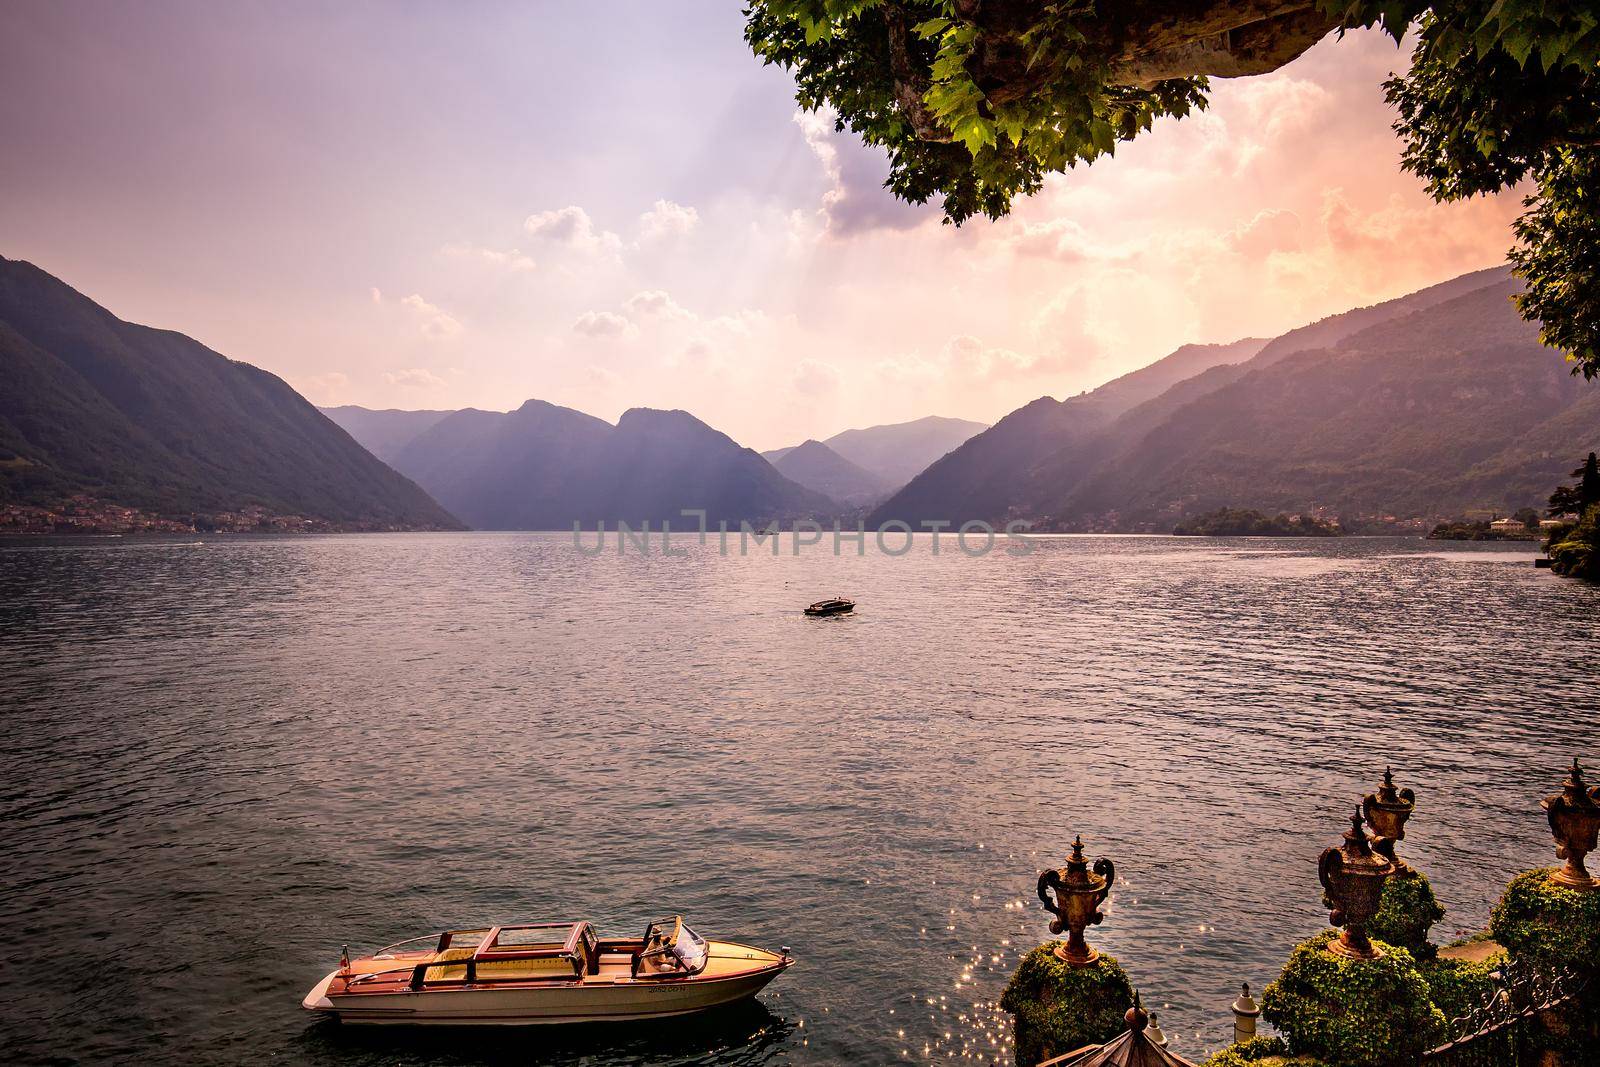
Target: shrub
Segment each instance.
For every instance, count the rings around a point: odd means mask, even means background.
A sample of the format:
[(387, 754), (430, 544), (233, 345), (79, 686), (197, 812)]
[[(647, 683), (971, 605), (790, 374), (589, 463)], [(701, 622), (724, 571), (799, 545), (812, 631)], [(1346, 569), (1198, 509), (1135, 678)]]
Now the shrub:
[(1009, 982), (1000, 1001), (1001, 1008), (1014, 1016), (1015, 1058), (1019, 1067), (1030, 1067), (1046, 1059), (1086, 1046), (1108, 1042), (1127, 1028), (1125, 1016), (1133, 1001), (1133, 984), (1115, 959), (1102, 953), (1096, 966), (1073, 968), (1054, 956), (1055, 941), (1034, 948), (1023, 960)]
[(1514, 956), (1526, 957), (1536, 964), (1554, 964), (1593, 974), (1600, 966), (1600, 890), (1581, 893), (1552, 883), (1549, 878), (1556, 868), (1542, 868), (1522, 873), (1512, 880), (1494, 909), (1489, 929), (1496, 941)]
[(1306, 1057), (1291, 1056), (1287, 1046), (1280, 1037), (1259, 1036), (1246, 1042), (1234, 1044), (1215, 1053), (1203, 1063), (1201, 1067), (1292, 1067), (1319, 1067), (1319, 1061)]
[(1262, 1002), (1263, 1015), (1283, 1036), (1293, 1054), (1312, 1056), (1334, 1067), (1367, 1067), (1414, 1062), (1444, 1029), (1445, 1017), (1429, 1000), (1429, 988), (1406, 949), (1373, 941), (1385, 954), (1377, 960), (1350, 960), (1324, 951), (1336, 932), (1326, 931), (1296, 946), (1281, 976), (1265, 989)]
[(1448, 1021), (1461, 1018), (1480, 1005), (1496, 986), (1492, 974), (1504, 960), (1503, 953), (1481, 961), (1435, 958), (1419, 964), (1419, 969), (1428, 985), (1431, 1000)]
[(1383, 889), (1379, 912), (1368, 926), (1369, 936), (1407, 949), (1417, 959), (1432, 959), (1438, 949), (1427, 941), (1428, 930), (1445, 916), (1445, 910), (1438, 902), (1426, 877), (1416, 870), (1386, 879)]
[(1558, 574), (1600, 582), (1600, 504), (1589, 508), (1576, 525), (1554, 532), (1547, 550), (1551, 560), (1551, 570)]

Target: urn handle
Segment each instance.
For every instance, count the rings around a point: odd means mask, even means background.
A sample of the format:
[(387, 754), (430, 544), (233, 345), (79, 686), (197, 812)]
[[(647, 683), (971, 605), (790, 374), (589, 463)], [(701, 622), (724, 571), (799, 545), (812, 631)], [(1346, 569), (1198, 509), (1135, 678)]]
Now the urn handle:
[[(1059, 934), (1064, 928), (1063, 917), (1065, 913), (1065, 908), (1059, 897), (1060, 871), (1051, 868), (1040, 875), (1037, 888), (1037, 892), (1046, 909), (1055, 916), (1049, 924), (1049, 928), (1053, 934)], [(1053, 900), (1048, 891), (1053, 889), (1057, 891), (1057, 897)]]
[(1336, 884), (1341, 881), (1344, 873), (1344, 860), (1340, 850), (1331, 847), (1324, 850), (1319, 857), (1318, 869), (1320, 882), (1334, 906), (1330, 914), (1330, 920), (1334, 926), (1344, 926), (1344, 913), (1341, 892), (1336, 888)]
[(1109, 859), (1103, 857), (1096, 860), (1092, 868), (1094, 873), (1105, 880), (1104, 888), (1100, 895), (1099, 899), (1103, 901), (1109, 894), (1115, 879), (1115, 870), (1113, 862)]
[(1039, 877), (1037, 887), (1037, 893), (1039, 898), (1047, 907), (1051, 907), (1054, 903), (1048, 891), (1059, 884), (1059, 874), (1057, 870), (1051, 869), (1043, 872)]

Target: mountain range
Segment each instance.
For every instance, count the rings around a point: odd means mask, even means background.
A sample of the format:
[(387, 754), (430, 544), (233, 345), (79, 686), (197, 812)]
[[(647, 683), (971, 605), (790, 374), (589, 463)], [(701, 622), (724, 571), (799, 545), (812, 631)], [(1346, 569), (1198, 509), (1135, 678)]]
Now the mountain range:
[[(1572, 377), (1559, 355), (1539, 344), (1536, 328), (1521, 320), (1510, 300), (1518, 287), (1506, 269), (1493, 267), (1397, 299), (1324, 319), (1266, 342), (1249, 341), (1209, 355), (1180, 352), (1102, 388), (1059, 402), (1045, 397), (1014, 412), (936, 463), (872, 513), (869, 523), (1025, 519), (1048, 529), (1167, 529), (1179, 518), (1226, 506), (1341, 516), (1358, 527), (1405, 517), (1454, 515), (1477, 507), (1505, 512), (1541, 501), (1581, 454), (1600, 442), (1600, 390)], [(1128, 388), (1133, 377), (1142, 375), (1151, 388)]]
[(320, 410), (377, 457), (390, 464), (409, 442), (455, 412), (451, 410), (431, 410), (369, 409), (354, 405), (321, 408)]
[(1357, 529), (1538, 505), (1586, 451), (1600, 448), (1600, 388), (1575, 378), (1512, 306), (1518, 284), (1503, 267), (1476, 272), (1397, 299), (1335, 315), (1273, 338), (1183, 347), (1157, 362), (1064, 401), (1040, 397), (992, 425), (936, 418), (851, 431), (761, 455), (683, 411), (630, 409), (615, 423), (534, 399), (514, 411), (316, 409), (277, 377), (174, 333), (126, 322), (31, 264), (0, 258), (0, 526), (71, 498), (177, 517), (237, 513), (285, 516), (289, 526), (362, 529), (554, 529), (615, 523), (688, 526), (683, 509), (704, 508), (709, 522), (767, 524), (863, 515), (869, 524), (1027, 520), (1037, 528), (1064, 530), (1167, 530), (1179, 519), (1224, 507), (1331, 517)]
[[(866, 471), (876, 481), (892, 489), (903, 485), (935, 461), (987, 428), (986, 424), (969, 420), (936, 416), (928, 416), (914, 421), (847, 430), (819, 442), (841, 458)], [(776, 464), (799, 445), (762, 453), (768, 460)]]
[(850, 461), (822, 442), (812, 439), (795, 446), (762, 454), (781, 474), (802, 485), (822, 493), (831, 499), (847, 506), (874, 504), (889, 494), (896, 486), (884, 478)]
[(615, 427), (591, 415), (532, 399), (514, 412), (373, 410), (357, 406), (329, 407), (323, 411), (375, 454), (424, 487), (448, 509), (475, 527), (490, 529), (570, 528), (573, 522), (682, 523), (681, 508), (706, 508), (710, 522), (764, 522), (800, 518), (825, 519), (881, 501), (913, 474), (983, 429), (982, 422), (936, 417), (846, 431), (823, 442), (814, 441), (757, 455), (686, 413), (639, 408), (626, 412)]
[(408, 412), (370, 412), (356, 407), (329, 410), (359, 437), (377, 428), (395, 468), (414, 479), (454, 514), (479, 529), (570, 529), (575, 522), (592, 529), (597, 523), (688, 527), (682, 509), (705, 509), (708, 523), (770, 522), (831, 516), (838, 506), (830, 497), (785, 478), (761, 456), (685, 412), (636, 408), (625, 412), (615, 425), (570, 408), (531, 399), (511, 413), (465, 409), (449, 413), (409, 439), (397, 442), (396, 427)]
[(376, 458), (279, 378), (256, 367), (226, 358), (181, 334), (126, 322), (31, 263), (0, 258), (0, 506), (53, 507), (77, 496), (169, 517), (252, 510), (350, 528), (453, 529), (461, 525), (416, 485)]

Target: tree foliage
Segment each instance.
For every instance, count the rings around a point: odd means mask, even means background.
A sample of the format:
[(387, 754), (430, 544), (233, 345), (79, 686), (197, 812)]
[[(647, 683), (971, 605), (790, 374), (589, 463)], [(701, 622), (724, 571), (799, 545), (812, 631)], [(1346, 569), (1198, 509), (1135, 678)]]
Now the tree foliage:
[[(890, 164), (889, 188), (900, 198), (921, 204), (938, 195), (947, 220), (958, 224), (979, 213), (997, 219), (1008, 213), (1015, 196), (1036, 193), (1044, 176), (1114, 152), (1116, 144), (1149, 129), (1156, 118), (1204, 106), (1204, 78), (1166, 79), (1149, 88), (1111, 84), (1107, 42), (1094, 34), (1094, 4), (1083, 0), (1037, 5), (1032, 21), (1010, 28), (1004, 42), (987, 39), (976, 23), (957, 14), (957, 4), (933, 0), (753, 0), (747, 11), (746, 38), (759, 57), (794, 71), (799, 103), (809, 110), (832, 107), (839, 130), (850, 129), (867, 143), (887, 148)], [(980, 85), (972, 70), (976, 52), (993, 47), (1011, 51), (1027, 86)]]
[[(1151, 128), (1157, 117), (1185, 115), (1206, 105), (1206, 71), (1251, 74), (1294, 57), (1300, 45), (1268, 53), (1268, 65), (1218, 66), (1214, 53), (1183, 77), (1130, 74), (1129, 39), (1190, 18), (1199, 42), (1207, 16), (1236, 5), (1154, 0), (1112, 3), (1090, 0), (749, 0), (746, 37), (757, 56), (793, 70), (802, 107), (832, 107), (838, 124), (889, 153), (891, 191), (918, 204), (940, 196), (946, 220), (958, 225), (973, 216), (1004, 217), (1016, 197), (1037, 192), (1045, 175), (1093, 161)], [(1600, 376), (1600, 3), (1584, 0), (1318, 0), (1315, 12), (1273, 16), (1297, 20), (1287, 32), (1313, 41), (1323, 30), (1378, 26), (1398, 41), (1415, 33), (1411, 70), (1385, 85), (1404, 147), (1403, 163), (1439, 201), (1497, 192), (1530, 178), (1534, 183), (1511, 257), (1527, 288), (1518, 301), (1525, 317), (1542, 322), (1544, 342), (1565, 351), (1586, 377)], [(1157, 75), (1179, 73), (1168, 62)]]
[(1584, 464), (1573, 470), (1572, 475), (1579, 480), (1575, 485), (1557, 487), (1550, 497), (1547, 512), (1552, 517), (1567, 514), (1582, 516), (1590, 507), (1600, 503), (1600, 466), (1595, 452), (1590, 452)]

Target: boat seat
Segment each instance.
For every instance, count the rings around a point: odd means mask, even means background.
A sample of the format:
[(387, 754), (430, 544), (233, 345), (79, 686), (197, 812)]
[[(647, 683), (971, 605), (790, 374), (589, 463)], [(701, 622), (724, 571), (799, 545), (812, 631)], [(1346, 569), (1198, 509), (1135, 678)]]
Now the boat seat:
[[(572, 962), (566, 957), (541, 959), (524, 959), (504, 960), (480, 959), (476, 967), (476, 974), (481, 977), (512, 978), (546, 978), (571, 977), (575, 974)], [(435, 964), (452, 964), (445, 966), (429, 966), (425, 973), (425, 981), (463, 980), (467, 977), (465, 961), (474, 954), (475, 948), (461, 948), (437, 953), (431, 962)]]

